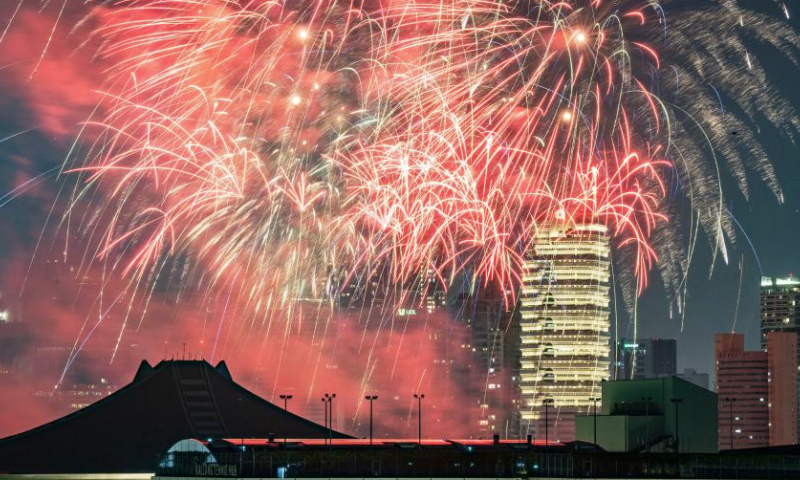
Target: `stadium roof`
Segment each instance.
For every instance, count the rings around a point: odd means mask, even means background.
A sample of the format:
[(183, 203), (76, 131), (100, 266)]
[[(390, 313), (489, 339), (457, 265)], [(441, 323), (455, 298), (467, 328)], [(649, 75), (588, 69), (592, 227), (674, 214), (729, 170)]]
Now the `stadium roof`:
[(244, 439), (236, 438), (216, 438), (210, 439), (195, 438), (186, 440), (192, 440), (211, 449), (216, 448), (225, 449), (243, 446), (250, 448), (270, 450), (285, 448), (336, 448), (349, 449), (391, 447), (419, 447), (430, 448), (437, 447), (503, 448), (513, 449), (526, 448), (546, 449), (547, 451), (568, 450), (575, 449), (573, 445), (578, 442), (565, 443), (552, 441), (536, 440), (474, 439), (422, 439), (421, 443), (416, 439), (393, 439), (377, 438), (372, 441), (362, 438), (341, 438), (329, 440), (323, 439), (290, 438), (286, 439), (277, 437), (272, 439), (266, 438), (248, 438)]
[[(187, 438), (262, 438), (274, 433), (277, 437), (328, 438), (329, 432), (327, 428), (291, 413), (261, 398), (233, 381), (225, 363), (221, 362), (215, 367), (204, 361), (165, 361), (152, 366), (143, 360), (131, 383), (105, 398), (76, 412), (28, 431), (0, 440), (0, 473), (71, 473), (114, 472), (120, 473), (153, 472), (162, 454), (179, 440)], [(331, 432), (333, 438), (350, 438), (338, 432)]]

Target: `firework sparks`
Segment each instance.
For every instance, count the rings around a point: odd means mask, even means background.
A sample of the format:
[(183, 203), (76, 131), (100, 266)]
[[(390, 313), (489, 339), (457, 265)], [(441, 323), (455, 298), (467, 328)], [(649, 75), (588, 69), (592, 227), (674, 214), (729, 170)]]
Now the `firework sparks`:
[[(361, 270), (388, 263), (391, 281), (402, 283), (429, 272), (445, 286), (462, 270), (504, 286), (513, 302), (522, 260), (538, 225), (559, 216), (574, 222), (590, 219), (610, 227), (617, 257), (642, 291), (656, 263), (669, 290), (678, 293), (687, 267), (674, 251), (683, 245), (680, 222), (668, 222), (667, 191), (679, 187), (691, 201), (696, 222), (723, 257), (734, 232), (722, 203), (721, 172), (730, 171), (746, 196), (748, 170), (758, 172), (780, 199), (780, 188), (762, 149), (746, 128), (758, 111), (789, 136), (800, 126), (788, 103), (771, 99), (772, 90), (757, 59), (743, 47), (746, 37), (796, 49), (800, 44), (787, 28), (763, 28), (766, 17), (722, 0), (695, 7), (680, 6), (681, 18), (668, 24), (662, 5), (650, 0), (495, 1), (471, 0), (396, 2), (317, 0), (301, 2), (212, 0), (128, 0), (97, 3), (90, 16), (101, 57), (109, 66), (102, 112), (90, 122), (100, 138), (91, 154), (71, 159), (70, 172), (84, 174), (87, 186), (102, 188), (107, 201), (94, 218), (106, 219), (99, 254), (140, 282), (153, 280), (172, 257), (191, 257), (208, 288), (246, 278), (245, 301), (257, 311), (276, 308), (291, 309), (298, 299), (328, 297)], [(727, 98), (736, 98), (737, 117), (720, 107)], [(77, 203), (93, 190), (87, 187), (72, 199)], [(714, 23), (702, 33), (689, 25)]]

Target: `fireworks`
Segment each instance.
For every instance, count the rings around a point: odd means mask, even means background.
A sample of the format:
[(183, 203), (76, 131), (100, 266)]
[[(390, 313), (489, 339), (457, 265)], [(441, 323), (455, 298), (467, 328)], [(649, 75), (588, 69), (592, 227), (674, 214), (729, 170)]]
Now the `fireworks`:
[[(99, 135), (92, 152), (72, 159), (68, 171), (84, 175), (87, 185), (102, 190), (106, 201), (93, 219), (105, 233), (98, 254), (140, 282), (152, 282), (173, 258), (192, 258), (198, 280), (210, 288), (233, 280), (249, 286), (243, 297), (257, 311), (292, 307), (298, 298), (328, 298), (360, 272), (388, 264), (389, 279), (400, 284), (429, 273), (446, 286), (461, 270), (505, 286), (513, 302), (522, 259), (539, 224), (559, 216), (569, 222), (591, 219), (609, 226), (618, 262), (641, 291), (647, 284), (649, 272), (657, 263), (670, 293), (679, 293), (688, 264), (680, 252), (695, 244), (694, 232), (683, 242), (685, 223), (665, 221), (680, 214), (667, 200), (677, 190), (692, 202), (691, 233), (701, 227), (721, 254), (734, 233), (722, 202), (722, 177), (730, 171), (745, 194), (750, 169), (763, 178), (780, 199), (780, 189), (765, 154), (749, 132), (757, 113), (791, 136), (800, 125), (788, 104), (776, 98), (755, 56), (746, 50), (745, 38), (783, 47), (796, 63), (798, 42), (786, 26), (765, 28), (766, 17), (723, 0), (688, 7), (681, 2), (644, 0), (499, 1), (495, 0), (345, 1), (123, 0), (98, 2), (90, 16), (101, 59), (110, 66), (101, 111), (89, 124)], [(77, 203), (94, 189), (86, 187), (73, 200)], [(726, 98), (738, 116), (721, 107)], [(675, 3), (673, 18), (664, 12)]]

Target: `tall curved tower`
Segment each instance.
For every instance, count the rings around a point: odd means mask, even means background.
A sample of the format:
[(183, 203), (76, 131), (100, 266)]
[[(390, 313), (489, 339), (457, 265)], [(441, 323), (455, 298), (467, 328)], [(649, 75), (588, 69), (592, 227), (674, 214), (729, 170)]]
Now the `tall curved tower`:
[(574, 439), (574, 418), (576, 414), (591, 413), (593, 406), (592, 398), (600, 398), (600, 382), (608, 379), (610, 350), (609, 337), (610, 248), (606, 225), (594, 223), (575, 223), (558, 221), (538, 226), (524, 265), (520, 298), (521, 349), (520, 392), (521, 435), (532, 434), (537, 438), (566, 441)]

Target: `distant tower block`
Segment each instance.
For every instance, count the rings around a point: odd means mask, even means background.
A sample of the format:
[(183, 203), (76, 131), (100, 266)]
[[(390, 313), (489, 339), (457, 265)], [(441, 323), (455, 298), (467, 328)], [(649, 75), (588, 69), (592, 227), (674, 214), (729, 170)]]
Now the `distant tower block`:
[[(539, 439), (568, 441), (574, 439), (574, 418), (576, 414), (590, 413), (593, 406), (591, 399), (601, 396), (601, 381), (609, 379), (610, 336), (609, 303), (610, 250), (607, 229), (604, 225), (592, 223), (574, 224), (561, 221), (539, 226), (534, 234), (533, 245), (524, 264), (520, 301), (521, 331), (520, 414), (522, 435), (533, 434)], [(546, 413), (544, 402), (551, 402)], [(545, 433), (545, 416), (549, 425)]]
[[(761, 350), (769, 350), (768, 341), (769, 334), (773, 332), (794, 333), (796, 338), (795, 359), (795, 365), (800, 365), (800, 278), (790, 277), (785, 278), (771, 277), (762, 277), (760, 292), (761, 316)], [(800, 389), (793, 391), (795, 427), (794, 426), (795, 444), (800, 441), (796, 434), (800, 431), (800, 417), (797, 413), (800, 409)], [(795, 386), (800, 387), (800, 368), (796, 372)], [(782, 359), (784, 366), (788, 363), (790, 359)], [(781, 441), (776, 437), (773, 441), (785, 442), (785, 436)], [(780, 357), (774, 356), (776, 362)], [(787, 390), (791, 385), (786, 385)], [(781, 395), (783, 399), (786, 394)]]

